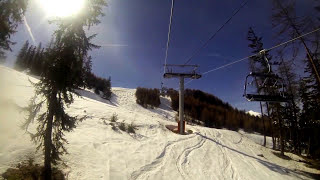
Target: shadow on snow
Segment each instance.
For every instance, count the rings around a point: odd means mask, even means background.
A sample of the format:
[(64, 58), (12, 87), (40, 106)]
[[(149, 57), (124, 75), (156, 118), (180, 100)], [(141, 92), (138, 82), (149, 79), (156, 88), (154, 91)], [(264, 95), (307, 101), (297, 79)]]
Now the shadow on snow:
[(292, 170), (278, 165), (264, 160), (258, 158), (244, 153), (232, 148), (222, 144), (213, 139), (199, 133), (195, 133), (198, 135), (221, 146), (228, 149), (232, 151), (240, 154), (244, 156), (249, 157), (256, 160), (268, 168), (273, 171), (284, 175), (289, 175), (289, 174), (302, 178), (297, 175), (307, 176), (309, 178), (319, 178), (319, 176), (318, 174), (314, 174), (298, 170)]

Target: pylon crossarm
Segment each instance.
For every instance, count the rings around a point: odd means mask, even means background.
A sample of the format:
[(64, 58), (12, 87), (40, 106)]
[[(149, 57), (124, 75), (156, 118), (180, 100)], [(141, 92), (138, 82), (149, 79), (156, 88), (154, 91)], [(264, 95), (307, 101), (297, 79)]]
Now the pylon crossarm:
[(197, 79), (201, 78), (201, 75), (196, 73), (189, 73), (191, 74), (187, 73), (176, 73), (168, 72), (163, 74), (164, 78), (177, 78), (182, 77), (186, 78)]

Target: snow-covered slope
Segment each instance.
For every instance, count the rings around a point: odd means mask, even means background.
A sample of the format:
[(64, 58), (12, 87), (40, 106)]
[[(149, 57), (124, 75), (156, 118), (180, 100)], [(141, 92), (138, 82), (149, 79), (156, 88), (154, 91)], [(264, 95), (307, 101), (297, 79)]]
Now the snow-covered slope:
[[(69, 167), (62, 170), (67, 174), (69, 179), (82, 179), (86, 180), (107, 179), (242, 179), (305, 179), (311, 178), (304, 172), (319, 173), (319, 171), (308, 168), (302, 163), (297, 162), (300, 158), (291, 154), (287, 154), (293, 160), (283, 160), (274, 155), (272, 150), (261, 146), (251, 139), (250, 135), (240, 132), (207, 128), (187, 125), (194, 133), (189, 135), (177, 135), (166, 129), (165, 125), (175, 125), (174, 118), (175, 112), (170, 109), (170, 99), (162, 98), (161, 108), (151, 109), (145, 109), (135, 103), (135, 89), (113, 88), (113, 95), (111, 101), (105, 101), (89, 91), (81, 91), (83, 98), (77, 98), (67, 111), (72, 115), (86, 115), (90, 117), (79, 123), (75, 130), (65, 134), (69, 143), (67, 147), (69, 154), (64, 155), (63, 159)], [(36, 153), (34, 144), (30, 142), (29, 135), (19, 127), (23, 123), (25, 114), (19, 110), (19, 106), (23, 107), (27, 105), (29, 100), (34, 94), (34, 90), (29, 81), (37, 82), (37, 80), (26, 75), (0, 65), (0, 170), (1, 174), (8, 168), (30, 157), (34, 157), (38, 163), (42, 161), (41, 151)], [(125, 132), (112, 130), (111, 126), (104, 123), (103, 119), (109, 119), (113, 113), (118, 114), (119, 122), (136, 125), (138, 129), (135, 134), (129, 134)], [(34, 126), (27, 131), (34, 131)], [(260, 135), (254, 135), (256, 140)]]

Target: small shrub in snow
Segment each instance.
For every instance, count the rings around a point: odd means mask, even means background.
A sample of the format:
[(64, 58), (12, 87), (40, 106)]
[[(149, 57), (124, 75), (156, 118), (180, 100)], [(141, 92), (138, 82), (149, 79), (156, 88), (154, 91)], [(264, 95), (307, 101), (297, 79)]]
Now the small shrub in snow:
[(126, 127), (125, 123), (121, 122), (118, 127), (120, 130), (125, 131), (126, 131)]
[[(25, 179), (28, 180), (35, 179), (37, 180), (44, 179), (43, 174), (43, 166), (41, 166), (38, 164), (34, 164), (34, 160), (32, 159), (30, 159), (26, 162), (20, 163), (14, 168), (9, 168), (1, 175), (4, 179), (15, 180)], [(52, 171), (52, 179), (55, 180), (64, 180), (66, 179), (64, 175), (61, 170), (56, 169), (58, 168), (53, 168)]]
[(114, 125), (112, 123), (111, 127), (112, 125), (112, 130), (117, 131), (119, 129)]
[(132, 133), (135, 134), (135, 130), (137, 130), (136, 126), (132, 124), (130, 124), (129, 126), (128, 124), (127, 131), (128, 133)]
[(117, 131), (118, 129), (118, 128), (115, 123), (110, 123), (112, 130)]
[(111, 116), (110, 121), (112, 122), (116, 122), (118, 119), (118, 115), (115, 113)]

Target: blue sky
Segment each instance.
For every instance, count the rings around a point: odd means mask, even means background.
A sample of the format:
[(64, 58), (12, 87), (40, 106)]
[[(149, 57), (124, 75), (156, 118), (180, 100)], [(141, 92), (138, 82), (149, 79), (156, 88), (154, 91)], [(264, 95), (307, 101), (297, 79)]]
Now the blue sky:
[[(97, 45), (101, 45), (100, 49), (94, 50), (90, 53), (93, 59), (93, 72), (102, 77), (111, 77), (113, 86), (136, 88), (137, 86), (159, 88), (163, 69), (170, 11), (171, 0), (108, 0), (108, 6), (104, 10), (105, 16), (101, 18), (101, 24), (88, 30), (88, 34), (99, 34), (94, 41)], [(253, 27), (257, 34), (262, 37), (266, 49), (278, 43), (273, 30), (271, 20), (272, 7), (271, 0), (249, 0), (249, 2), (199, 54), (193, 58), (190, 64), (198, 64), (200, 73), (220, 66), (251, 54), (246, 38), (248, 27)], [(175, 0), (175, 6), (173, 18), (170, 47), (168, 53), (168, 64), (180, 64), (185, 62), (197, 48), (198, 48), (230, 17), (233, 12), (244, 1), (236, 0)], [(248, 61), (244, 61), (208, 74), (188, 84), (185, 88), (199, 89), (212, 94), (240, 109), (259, 111), (258, 103), (246, 101), (242, 96), (245, 77), (249, 72), (248, 67)], [(7, 54), (7, 65), (11, 66), (14, 62), (16, 55), (23, 43), (27, 40), (36, 44), (40, 42), (46, 44), (50, 39), (55, 26), (48, 23), (43, 11), (37, 0), (31, 0), (26, 16), (27, 23), (30, 29), (24, 24), (19, 25), (18, 31), (11, 39), (17, 43), (13, 48), (13, 52)], [(300, 0), (297, 5), (302, 13), (307, 13), (307, 9), (313, 6), (314, 0)], [(165, 87), (177, 88), (179, 83), (176, 79), (164, 80)], [(34, 42), (31, 38), (31, 30)]]

